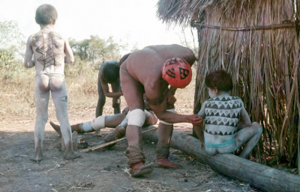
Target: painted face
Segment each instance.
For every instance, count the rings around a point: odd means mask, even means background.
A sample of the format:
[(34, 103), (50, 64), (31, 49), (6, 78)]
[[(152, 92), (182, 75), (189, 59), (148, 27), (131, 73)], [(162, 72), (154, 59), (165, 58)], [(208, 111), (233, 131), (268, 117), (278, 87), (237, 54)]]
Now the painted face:
[(212, 89), (208, 87), (208, 91), (210, 98), (213, 98), (217, 96), (217, 89)]

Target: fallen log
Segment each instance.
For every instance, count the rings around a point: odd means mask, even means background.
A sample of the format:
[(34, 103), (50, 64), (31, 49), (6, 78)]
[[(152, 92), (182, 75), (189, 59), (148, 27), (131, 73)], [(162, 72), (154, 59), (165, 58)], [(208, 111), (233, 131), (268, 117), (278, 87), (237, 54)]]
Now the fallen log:
[[(208, 155), (205, 150), (200, 147), (200, 141), (193, 137), (183, 133), (174, 130), (173, 135), (171, 142), (171, 147), (177, 149), (181, 150), (186, 153), (195, 156), (200, 162), (208, 164), (212, 169), (225, 175), (242, 181), (249, 184), (254, 187), (261, 189), (265, 191), (296, 191), (300, 192), (300, 177), (296, 175), (290, 174), (286, 172), (263, 165), (240, 157), (232, 154), (220, 154), (213, 156)], [(143, 139), (148, 139), (153, 141), (157, 141), (157, 131), (156, 131), (143, 134)], [(149, 130), (152, 127), (147, 127)]]

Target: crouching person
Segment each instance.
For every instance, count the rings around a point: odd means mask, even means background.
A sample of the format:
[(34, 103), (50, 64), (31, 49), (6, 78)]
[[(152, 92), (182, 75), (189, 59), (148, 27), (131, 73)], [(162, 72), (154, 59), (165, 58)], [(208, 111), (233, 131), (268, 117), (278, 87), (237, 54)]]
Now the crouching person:
[[(247, 158), (260, 139), (262, 132), (262, 128), (260, 124), (251, 121), (242, 101), (239, 97), (230, 95), (229, 92), (233, 87), (231, 75), (223, 70), (217, 70), (208, 74), (205, 79), (205, 83), (207, 87), (210, 98), (204, 102), (198, 114), (205, 120), (205, 126), (204, 131), (200, 131), (200, 126), (194, 126), (194, 130), (203, 145), (204, 144), (206, 152), (211, 155), (215, 155), (219, 153), (230, 153), (236, 151), (242, 144), (247, 143), (240, 155), (242, 158)], [(203, 133), (204, 135), (204, 143), (203, 140)]]

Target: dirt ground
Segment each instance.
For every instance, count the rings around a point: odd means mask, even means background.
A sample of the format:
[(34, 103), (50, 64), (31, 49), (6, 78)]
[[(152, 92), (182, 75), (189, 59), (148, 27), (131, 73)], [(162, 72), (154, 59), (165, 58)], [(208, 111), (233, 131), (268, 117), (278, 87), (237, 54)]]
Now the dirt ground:
[[(126, 140), (119, 143), (110, 150), (102, 149), (87, 153), (81, 153), (81, 158), (69, 161), (65, 161), (60, 150), (60, 139), (57, 133), (51, 127), (47, 122), (44, 138), (43, 154), (44, 160), (39, 163), (35, 163), (29, 159), (34, 155), (34, 142), (33, 133), (35, 121), (35, 117), (19, 117), (5, 116), (0, 118), (0, 191), (3, 192), (60, 192), (67, 191), (116, 192), (122, 191), (127, 192), (139, 191), (143, 192), (166, 191), (203, 191), (207, 192), (222, 191), (260, 191), (246, 184), (227, 177), (215, 172), (206, 165), (200, 163), (194, 158), (178, 150), (172, 149), (171, 160), (182, 165), (184, 168), (175, 170), (156, 168), (153, 173), (141, 178), (132, 178), (128, 175), (127, 158), (124, 154), (127, 146)], [(92, 120), (94, 116), (94, 108), (83, 112), (69, 111), (69, 118), (71, 124)], [(84, 134), (84, 138), (88, 143), (90, 147), (104, 140), (104, 136), (112, 129), (101, 129), (101, 136), (94, 133)], [(151, 141), (143, 141), (143, 147), (148, 162), (155, 162), (155, 143)], [(192, 129), (190, 125), (184, 124), (176, 124), (175, 130), (192, 133)], [(50, 111), (49, 114), (49, 120), (56, 122), (55, 113)]]

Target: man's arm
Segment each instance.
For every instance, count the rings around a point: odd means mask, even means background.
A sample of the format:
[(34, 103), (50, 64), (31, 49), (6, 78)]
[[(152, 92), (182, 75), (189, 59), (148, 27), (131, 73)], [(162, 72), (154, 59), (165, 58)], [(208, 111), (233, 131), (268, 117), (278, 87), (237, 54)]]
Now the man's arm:
[(31, 35), (28, 39), (26, 46), (26, 50), (25, 54), (24, 65), (26, 68), (31, 68), (35, 66), (35, 62), (36, 61), (32, 60), (33, 52), (31, 44), (32, 38), (32, 37)]
[(108, 83), (100, 77), (100, 82), (105, 96), (108, 97), (119, 97), (123, 95), (122, 91), (114, 92), (110, 92), (109, 89)]
[(171, 85), (170, 89), (168, 89), (165, 95), (166, 95), (167, 103), (170, 105), (174, 105), (176, 101), (176, 100), (175, 96), (174, 96), (177, 89), (176, 87), (172, 87)]
[[(159, 119), (166, 122), (171, 123), (179, 123), (186, 122), (191, 123), (194, 125), (201, 125), (201, 124), (203, 120), (201, 117), (201, 116), (195, 114), (193, 115), (183, 115), (171, 112), (166, 111), (166, 106), (165, 108), (166, 102), (166, 100), (164, 100), (162, 104), (158, 105), (152, 105), (150, 103), (150, 108), (152, 109), (158, 118)], [(149, 99), (148, 102), (151, 102)]]
[(65, 44), (64, 48), (65, 56), (65, 63), (73, 63), (74, 61), (74, 56), (71, 48), (67, 39), (65, 39)]
[(145, 87), (146, 91), (147, 102), (149, 103), (150, 107), (154, 112), (158, 118), (158, 119), (171, 123), (176, 123), (187, 122), (191, 123), (195, 125), (199, 125), (201, 124), (203, 119), (198, 115), (182, 115), (166, 111), (167, 101), (157, 90), (155, 92), (155, 88)]

